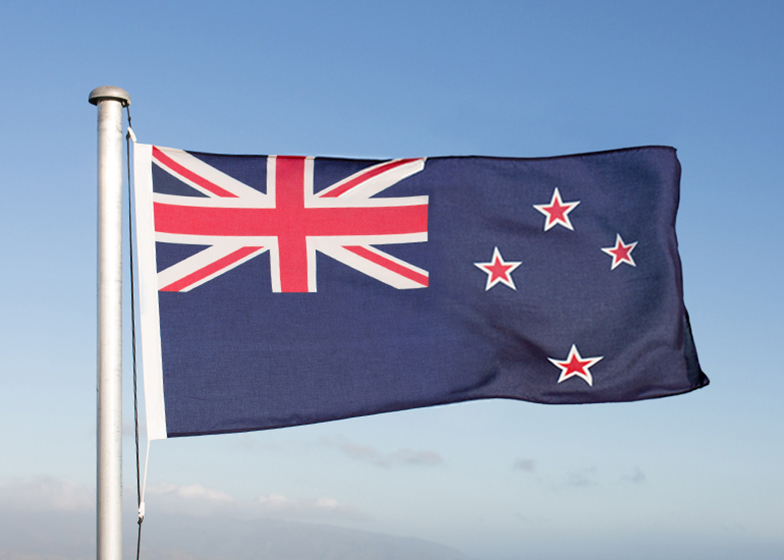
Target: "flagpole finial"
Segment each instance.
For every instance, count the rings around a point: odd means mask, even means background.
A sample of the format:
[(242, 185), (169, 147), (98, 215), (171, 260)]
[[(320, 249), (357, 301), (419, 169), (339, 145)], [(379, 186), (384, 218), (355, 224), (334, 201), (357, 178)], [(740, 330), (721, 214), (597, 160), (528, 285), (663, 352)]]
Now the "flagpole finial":
[(119, 101), (124, 108), (131, 104), (131, 98), (127, 91), (121, 88), (114, 86), (101, 86), (91, 91), (88, 99), (91, 104), (96, 105), (101, 101), (109, 99)]

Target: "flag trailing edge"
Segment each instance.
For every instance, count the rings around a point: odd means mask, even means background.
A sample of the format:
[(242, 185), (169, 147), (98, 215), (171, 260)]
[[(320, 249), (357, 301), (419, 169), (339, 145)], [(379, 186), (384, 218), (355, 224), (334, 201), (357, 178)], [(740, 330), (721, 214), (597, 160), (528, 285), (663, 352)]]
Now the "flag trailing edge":
[(443, 157), (376, 161), (284, 156), (221, 156), (135, 144), (135, 189), (142, 351), (149, 439), (267, 429), (482, 398), (509, 398), (554, 404), (629, 401), (684, 393), (709, 383), (699, 366), (682, 297), (682, 279), (674, 228), (681, 168), (672, 148), (655, 146), (552, 158)]

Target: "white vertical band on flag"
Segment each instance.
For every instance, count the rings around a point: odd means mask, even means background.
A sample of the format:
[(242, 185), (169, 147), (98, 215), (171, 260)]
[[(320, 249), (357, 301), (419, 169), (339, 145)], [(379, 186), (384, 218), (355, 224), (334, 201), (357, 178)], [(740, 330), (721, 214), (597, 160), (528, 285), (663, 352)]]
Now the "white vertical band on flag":
[(142, 362), (148, 440), (166, 439), (167, 435), (163, 386), (157, 274), (155, 244), (152, 180), (152, 145), (136, 144), (134, 150), (134, 196), (135, 202), (137, 262), (139, 278), (139, 297)]

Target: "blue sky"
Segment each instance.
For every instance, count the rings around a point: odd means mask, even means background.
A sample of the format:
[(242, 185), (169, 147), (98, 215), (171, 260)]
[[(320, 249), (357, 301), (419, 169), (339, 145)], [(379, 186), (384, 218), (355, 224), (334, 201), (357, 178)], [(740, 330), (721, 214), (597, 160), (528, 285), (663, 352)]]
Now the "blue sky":
[[(180, 525), (195, 527), (213, 544), (225, 539), (225, 520), (237, 519), (231, 541), (237, 556), (253, 557), (255, 528), (279, 521), (295, 523), (304, 536), (322, 526), (429, 541), (449, 548), (426, 548), (422, 558), (466, 557), (481, 560), (588, 558), (781, 558), (784, 554), (784, 445), (784, 362), (777, 357), (784, 334), (782, 212), (784, 208), (784, 107), (781, 102), (784, 8), (777, 2), (560, 2), (232, 3), (222, 6), (203, 2), (65, 3), (7, 1), (0, 8), (0, 186), (4, 195), (0, 211), (0, 357), (0, 518), (16, 520), (0, 530), (0, 554), (44, 558), (46, 541), (65, 558), (91, 557), (95, 451), (96, 114), (86, 97), (95, 86), (116, 84), (131, 93), (134, 129), (141, 142), (219, 153), (269, 153), (383, 157), (455, 155), (548, 156), (650, 144), (675, 145), (683, 170), (678, 228), (685, 295), (708, 388), (681, 397), (630, 404), (559, 407), (500, 401), (469, 403), (269, 432), (156, 442), (152, 445), (145, 536), (149, 557), (216, 558), (222, 553), (197, 547)], [(126, 497), (134, 498), (132, 439), (125, 438)], [(77, 540), (68, 519), (83, 519), (85, 534)], [(133, 545), (134, 519), (128, 514), (126, 544)], [(131, 426), (130, 392), (126, 392), (125, 418)]]

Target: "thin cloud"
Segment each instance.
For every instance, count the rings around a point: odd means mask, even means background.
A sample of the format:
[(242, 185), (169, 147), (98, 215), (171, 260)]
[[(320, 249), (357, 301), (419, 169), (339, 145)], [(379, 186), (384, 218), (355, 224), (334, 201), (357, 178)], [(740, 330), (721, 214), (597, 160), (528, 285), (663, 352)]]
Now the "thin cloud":
[(534, 472), (536, 468), (536, 461), (530, 459), (522, 458), (515, 461), (514, 466), (515, 469), (520, 470), (527, 472)]
[(348, 512), (348, 508), (339, 503), (336, 499), (329, 497), (321, 497), (311, 500), (295, 499), (289, 498), (279, 494), (272, 494), (265, 496), (261, 496), (255, 501), (260, 505), (262, 509), (268, 512), (291, 514), (302, 514), (309, 515), (335, 512), (340, 513)]
[(643, 471), (637, 467), (635, 467), (634, 472), (630, 475), (622, 476), (622, 480), (630, 482), (637, 485), (647, 483), (647, 478)]
[(301, 518), (330, 518), (339, 517), (360, 518), (364, 517), (355, 509), (341, 504), (337, 499), (327, 496), (322, 496), (310, 499), (295, 498), (276, 493), (272, 493), (249, 500), (243, 500), (222, 491), (197, 484), (191, 485), (178, 485), (167, 481), (148, 486), (145, 500), (148, 512), (157, 509), (167, 513), (177, 513), (201, 516), (219, 514), (253, 518), (262, 517)]
[[(268, 558), (308, 560), (339, 558), (346, 560), (365, 560), (369, 558), (383, 558), (387, 560), (468, 560), (465, 555), (450, 547), (422, 540), (368, 532), (334, 525), (330, 521), (347, 521), (336, 517), (352, 512), (334, 498), (297, 499), (279, 494), (270, 494), (250, 500), (240, 499), (220, 490), (197, 484), (179, 485), (167, 481), (148, 485), (148, 517), (142, 547), (142, 557), (151, 560), (255, 560), (261, 556)], [(95, 539), (94, 488), (55, 478), (40, 478), (25, 480), (0, 480), (0, 560), (83, 560), (94, 555)], [(125, 516), (135, 508), (132, 496), (126, 494), (124, 501)], [(135, 539), (126, 539), (124, 557), (132, 555)], [(196, 510), (208, 504), (213, 510), (199, 516)]]
[(85, 512), (93, 509), (95, 502), (95, 491), (69, 480), (50, 477), (38, 477), (33, 479), (24, 480), (20, 479), (0, 481), (0, 507), (5, 510), (30, 511), (48, 511)]
[(330, 439), (324, 439), (326, 444), (337, 448), (350, 458), (384, 468), (390, 468), (398, 466), (434, 466), (443, 464), (443, 459), (439, 453), (431, 450), (415, 450), (407, 448), (388, 453), (383, 452), (373, 446), (353, 443), (342, 439)]
[(203, 500), (211, 502), (225, 503), (235, 501), (233, 497), (226, 493), (221, 491), (205, 487), (199, 484), (188, 485), (186, 486), (165, 482), (161, 482), (150, 485), (146, 490), (147, 494), (167, 496), (167, 495), (188, 500)]
[(0, 560), (67, 560), (68, 557), (56, 554), (31, 553), (10, 551), (0, 550)]
[(568, 475), (567, 482), (567, 486), (576, 487), (580, 487), (591, 486), (597, 484), (596, 479), (597, 471), (596, 467), (591, 467), (572, 472)]

